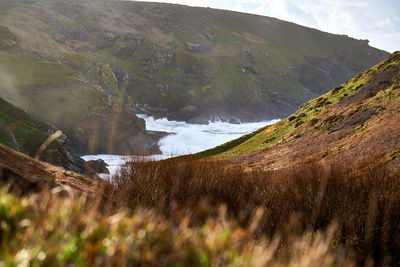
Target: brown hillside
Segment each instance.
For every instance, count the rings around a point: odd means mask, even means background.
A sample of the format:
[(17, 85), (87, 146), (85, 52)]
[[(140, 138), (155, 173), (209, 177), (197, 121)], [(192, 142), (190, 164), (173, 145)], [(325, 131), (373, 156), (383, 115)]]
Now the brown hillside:
[(398, 168), (400, 152), (400, 52), (397, 52), (380, 64), (363, 73), (359, 74), (352, 80), (324, 95), (303, 105), (295, 114), (262, 131), (247, 141), (236, 146), (215, 156), (221, 158), (228, 158), (231, 163), (248, 169), (256, 167), (267, 170), (280, 169), (318, 161), (345, 160), (354, 166), (368, 159), (374, 159), (378, 163), (387, 163), (394, 168)]
[(89, 178), (53, 165), (33, 159), (25, 154), (18, 152), (4, 145), (0, 144), (0, 181), (9, 183), (11, 184), (23, 192), (28, 192), (42, 186), (67, 185), (79, 191), (90, 194), (95, 192), (95, 190), (102, 182), (101, 180)]

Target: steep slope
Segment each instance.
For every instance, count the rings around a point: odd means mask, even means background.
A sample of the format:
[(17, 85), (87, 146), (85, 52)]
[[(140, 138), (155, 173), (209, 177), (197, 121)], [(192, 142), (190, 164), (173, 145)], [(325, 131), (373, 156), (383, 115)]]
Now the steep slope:
[[(95, 102), (96, 93), (85, 88), (89, 86), (121, 99), (142, 112), (193, 122), (204, 122), (211, 118), (252, 121), (286, 116), (294, 111), (302, 103), (325, 92), (326, 88), (332, 88), (382, 60), (388, 53), (369, 47), (367, 41), (330, 34), (271, 18), (226, 11), (166, 4), (144, 3), (133, 1), (117, 1), (5, 0), (0, 3), (0, 24), (9, 28), (17, 37), (25, 50), (35, 52), (42, 58), (58, 64), (52, 66), (69, 74), (63, 77), (65, 86), (80, 77), (75, 96), (80, 101)], [(6, 64), (19, 60), (3, 55), (0, 61)], [(82, 108), (87, 102), (77, 105)]]
[[(33, 157), (37, 152), (39, 148), (46, 140), (49, 136), (57, 130), (53, 125), (46, 124), (34, 119), (23, 111), (19, 109), (0, 98), (0, 143), (16, 149)], [(55, 142), (52, 143), (44, 152), (41, 157), (42, 160), (65, 168), (77, 172), (84, 172), (85, 164), (83, 160), (73, 154), (66, 146), (66, 136), (64, 135)], [(12, 135), (9, 134), (11, 130)]]
[[(129, 153), (136, 149), (143, 151), (152, 150), (157, 150), (156, 139), (147, 134), (144, 121), (136, 116), (135, 111), (121, 103), (117, 98), (105, 94), (84, 80), (79, 72), (66, 65), (48, 61), (42, 57), (20, 48), (20, 40), (5, 27), (0, 27), (0, 96), (12, 104), (20, 108), (41, 121), (50, 123), (61, 129), (70, 139), (73, 150), (79, 154), (96, 153), (111, 153), (120, 154)], [(7, 111), (6, 105), (2, 107), (3, 113)], [(28, 148), (27, 153), (32, 155), (33, 151)]]
[(47, 163), (33, 159), (25, 154), (18, 152), (4, 145), (0, 144), (0, 183), (7, 183), (14, 187), (23, 193), (29, 193), (37, 189), (43, 188), (47, 186), (62, 185), (66, 185), (81, 192), (89, 193), (93, 193), (105, 182), (99, 179), (93, 179), (81, 175)]
[(234, 164), (249, 167), (260, 167), (266, 169), (278, 169), (300, 164), (336, 159), (344, 160), (351, 164), (356, 165), (367, 159), (375, 159), (377, 163), (390, 163), (394, 168), (398, 168), (400, 159), (400, 52), (396, 52), (384, 61), (320, 97), (303, 104), (296, 113), (273, 125), (211, 150), (201, 153), (200, 156), (212, 157), (216, 159), (228, 159)]

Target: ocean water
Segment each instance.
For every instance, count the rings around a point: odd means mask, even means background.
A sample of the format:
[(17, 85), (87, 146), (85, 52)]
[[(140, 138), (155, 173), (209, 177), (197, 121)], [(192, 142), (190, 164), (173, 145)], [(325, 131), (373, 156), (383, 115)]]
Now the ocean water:
[(163, 138), (158, 143), (163, 155), (168, 156), (177, 156), (195, 153), (217, 146), (252, 132), (262, 127), (275, 123), (280, 120), (249, 123), (235, 124), (224, 122), (211, 122), (207, 125), (194, 124), (178, 121), (170, 121), (165, 118), (161, 119), (157, 119), (144, 115), (138, 115), (138, 117), (143, 118), (146, 122), (146, 129), (153, 131), (161, 131), (168, 132), (173, 134)]
[[(207, 125), (191, 124), (180, 121), (170, 121), (165, 118), (161, 119), (156, 119), (150, 116), (142, 115), (137, 116), (146, 120), (146, 129), (153, 131), (161, 131), (171, 133), (171, 134), (161, 139), (158, 144), (162, 153), (161, 155), (155, 155), (147, 157), (142, 157), (139, 159), (158, 160), (183, 155), (195, 153), (220, 145), (234, 139), (238, 138), (243, 135), (250, 133), (262, 127), (278, 122), (280, 120), (275, 120), (249, 123), (233, 124), (225, 122), (211, 122)], [(136, 160), (134, 156), (106, 155), (88, 155), (83, 157), (84, 160), (91, 160), (102, 159), (110, 166), (108, 167), (111, 176), (116, 173), (120, 167), (128, 161)], [(107, 179), (109, 175), (102, 175), (103, 178)]]

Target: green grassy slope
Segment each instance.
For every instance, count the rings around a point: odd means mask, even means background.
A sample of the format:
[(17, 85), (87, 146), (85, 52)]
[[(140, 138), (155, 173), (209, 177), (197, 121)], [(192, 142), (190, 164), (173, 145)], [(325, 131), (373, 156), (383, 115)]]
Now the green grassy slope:
[(103, 95), (95, 89), (82, 82), (79, 73), (68, 66), (44, 60), (39, 56), (23, 50), (19, 46), (17, 37), (6, 28), (2, 27), (0, 30), (0, 96), (17, 106), (22, 108), (37, 118), (56, 125), (59, 127), (69, 127), (81, 121), (87, 116), (88, 110), (94, 106), (100, 100)]
[(383, 59), (388, 53), (370, 47), (366, 41), (352, 39), (345, 36), (334, 35), (271, 18), (226, 11), (173, 5), (127, 1), (39, 1), (22, 2), (5, 1), (5, 15), (0, 18), (0, 24), (8, 27), (21, 40), (21, 46), (27, 50), (39, 52), (47, 61), (60, 62), (76, 70), (87, 83), (120, 98), (142, 111), (179, 119), (209, 118), (213, 115), (244, 120), (266, 119), (280, 117), (290, 114), (302, 103), (325, 92), (326, 88), (331, 88), (345, 81)]
[[(331, 107), (342, 100), (358, 92), (376, 78), (380, 74), (389, 68), (400, 69), (400, 52), (396, 52), (384, 61), (364, 72), (360, 73), (354, 78), (347, 82), (335, 88), (329, 92), (317, 98), (304, 103), (294, 114), (284, 119), (273, 125), (262, 128), (252, 133), (212, 149), (199, 153), (198, 156), (203, 157), (212, 157), (220, 159), (228, 158), (257, 150), (266, 149), (276, 144), (284, 142), (291, 138), (295, 138), (290, 133), (303, 124), (308, 123), (310, 129), (330, 129), (336, 123), (347, 119), (343, 117), (333, 116), (326, 118), (322, 121), (316, 115)], [(299, 133), (297, 137), (300, 137), (304, 133)], [(380, 83), (385, 84), (386, 81), (381, 81)]]
[[(0, 143), (1, 143), (15, 149), (15, 147), (9, 135), (9, 130), (11, 130), (16, 140), (20, 151), (33, 157), (35, 156), (40, 146), (45, 142), (49, 135), (55, 132), (56, 128), (53, 126), (39, 121), (33, 118), (22, 110), (12, 105), (0, 97), (0, 117), (10, 129), (5, 129), (1, 123), (0, 126)], [(42, 155), (41, 160), (76, 171), (83, 171), (83, 161), (81, 161), (68, 150), (65, 145), (65, 136), (52, 143)]]
[[(60, 60), (56, 61), (47, 60), (42, 54), (29, 51), (22, 48), (21, 40), (5, 27), (0, 27), (0, 97), (19, 108), (27, 112), (31, 116), (44, 122), (52, 124), (66, 133), (71, 141), (71, 146), (76, 153), (106, 153), (107, 143), (111, 142), (116, 143), (110, 146), (109, 152), (118, 154), (136, 144), (135, 137), (140, 138), (142, 144), (149, 142), (153, 145), (154, 141), (147, 138), (144, 123), (136, 117), (134, 111), (126, 107), (120, 109), (118, 100), (105, 94), (102, 86), (93, 83), (78, 70), (85, 68), (80, 60), (80, 56), (66, 55), (70, 61), (70, 65), (62, 64)], [(116, 91), (119, 87), (118, 82), (112, 83), (112, 78), (116, 79), (114, 74), (110, 70), (111, 76), (104, 75), (109, 68), (103, 65), (98, 65), (98, 67), (89, 71), (91, 76), (103, 79), (106, 84), (114, 85)], [(118, 140), (126, 140), (126, 143), (110, 141), (114, 138)], [(89, 140), (94, 140), (97, 138), (91, 146), (89, 146)], [(135, 132), (137, 136), (131, 137), (131, 132)], [(103, 128), (101, 132), (97, 132), (99, 128)], [(30, 140), (36, 144), (41, 142)], [(118, 124), (118, 118), (122, 119)]]

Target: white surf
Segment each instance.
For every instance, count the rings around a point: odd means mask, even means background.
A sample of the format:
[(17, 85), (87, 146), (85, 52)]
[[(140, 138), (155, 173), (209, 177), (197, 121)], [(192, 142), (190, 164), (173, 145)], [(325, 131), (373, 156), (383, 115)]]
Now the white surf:
[[(207, 125), (191, 124), (180, 121), (170, 121), (165, 118), (161, 119), (156, 119), (150, 116), (144, 115), (137, 115), (146, 121), (146, 130), (167, 132), (171, 134), (161, 139), (158, 144), (162, 153), (161, 155), (154, 155), (146, 158), (153, 160), (158, 160), (176, 156), (191, 154), (203, 151), (217, 146), (240, 137), (241, 136), (252, 132), (262, 127), (278, 122), (280, 120), (263, 121), (259, 122), (235, 124), (224, 122), (211, 122)], [(84, 160), (92, 160), (101, 159), (105, 161), (109, 166), (110, 175), (102, 175), (103, 178), (107, 178), (117, 173), (120, 167), (130, 160), (135, 159), (131, 156), (109, 155), (88, 155), (83, 157)]]

